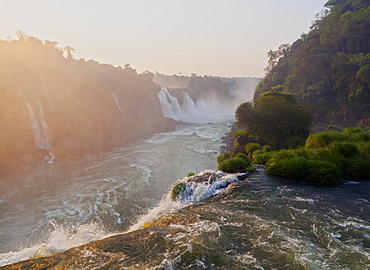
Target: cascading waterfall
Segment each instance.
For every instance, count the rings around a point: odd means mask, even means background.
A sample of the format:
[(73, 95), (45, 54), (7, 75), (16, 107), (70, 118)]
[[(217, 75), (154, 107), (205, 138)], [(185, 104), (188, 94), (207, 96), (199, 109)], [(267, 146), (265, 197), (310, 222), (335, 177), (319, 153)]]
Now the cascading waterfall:
[(186, 112), (191, 112), (196, 110), (196, 106), (194, 102), (189, 95), (185, 92), (184, 93), (184, 99), (183, 110)]
[(232, 120), (234, 119), (234, 115), (235, 107), (225, 106), (214, 100), (204, 100), (200, 99), (195, 102), (185, 91), (184, 94), (184, 101), (181, 105), (176, 97), (172, 96), (167, 89), (160, 89), (162, 90), (158, 93), (158, 97), (161, 105), (162, 111), (164, 117), (171, 118), (175, 120), (187, 123), (213, 123)]
[(158, 98), (159, 98), (162, 110), (163, 116), (169, 118), (171, 118), (175, 120), (180, 120), (179, 116), (184, 113), (177, 99), (170, 94), (167, 89), (161, 89), (161, 90), (158, 94)]
[(50, 134), (49, 127), (46, 121), (45, 122), (45, 117), (40, 101), (35, 101), (38, 105), (38, 118), (36, 115), (31, 105), (27, 100), (25, 96), (21, 93), (19, 94), (25, 99), (30, 118), (30, 122), (34, 136), (35, 143), (38, 148), (41, 149), (48, 151), (48, 155), (44, 157), (44, 160), (48, 163), (53, 163), (53, 162), (55, 158), (54, 154), (50, 151), (51, 147), (50, 140)]

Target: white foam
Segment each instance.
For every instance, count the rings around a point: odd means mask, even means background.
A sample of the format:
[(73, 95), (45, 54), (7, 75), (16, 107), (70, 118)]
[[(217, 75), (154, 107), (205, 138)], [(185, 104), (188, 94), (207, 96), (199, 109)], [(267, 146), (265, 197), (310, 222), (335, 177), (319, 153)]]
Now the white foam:
[(172, 96), (167, 89), (162, 89), (158, 94), (162, 110), (163, 116), (169, 118), (187, 123), (216, 123), (234, 119), (235, 107), (225, 106), (225, 104), (210, 100), (205, 100), (199, 99), (195, 103), (185, 91), (184, 94), (184, 103), (180, 105), (178, 99)]
[(50, 223), (53, 227), (53, 229), (50, 233), (46, 241), (15, 251), (11, 251), (7, 253), (0, 254), (0, 266), (10, 264), (29, 259), (50, 255), (75, 247), (82, 245), (89, 242), (99, 240), (111, 236), (112, 234), (106, 232), (104, 228), (98, 224), (95, 223), (83, 224), (72, 228), (59, 225), (54, 222), (56, 221), (50, 221)]
[(158, 218), (162, 215), (168, 213), (172, 213), (176, 212), (184, 206), (184, 204), (178, 201), (175, 201), (171, 200), (171, 197), (169, 192), (167, 195), (162, 198), (159, 204), (155, 207), (149, 210), (147, 214), (143, 215), (138, 219), (136, 223), (129, 228), (127, 232), (130, 232), (139, 229), (145, 225), (145, 224), (149, 224), (154, 220)]
[[(201, 173), (196, 176), (191, 177), (187, 177), (179, 181), (185, 184), (185, 190), (178, 195), (177, 200), (178, 200), (184, 203), (193, 202), (198, 202), (206, 199), (221, 193), (224, 192), (229, 184), (240, 180), (236, 177), (240, 174), (227, 174), (223, 172), (219, 171), (213, 171), (205, 171)], [(202, 176), (210, 172), (216, 179), (212, 182), (203, 182), (205, 181), (199, 182), (191, 181), (193, 177)]]

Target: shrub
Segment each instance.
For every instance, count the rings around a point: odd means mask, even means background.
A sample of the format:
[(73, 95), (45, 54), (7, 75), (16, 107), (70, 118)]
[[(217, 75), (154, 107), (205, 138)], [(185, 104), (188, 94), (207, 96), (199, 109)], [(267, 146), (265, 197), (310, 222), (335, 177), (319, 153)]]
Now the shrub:
[(250, 166), (252, 163), (251, 157), (250, 159), (246, 154), (240, 153), (239, 153), (233, 158), (239, 158), (243, 159), (247, 162), (247, 166)]
[(176, 200), (179, 195), (180, 194), (186, 190), (186, 183), (182, 182), (177, 182), (173, 187), (171, 191), (171, 198), (174, 202)]
[(344, 130), (344, 134), (348, 135), (349, 136), (351, 141), (358, 142), (369, 142), (370, 140), (370, 133), (365, 131), (359, 127), (349, 127)]
[(266, 152), (262, 150), (258, 150), (254, 152), (253, 159), (253, 164), (264, 165), (266, 165), (269, 160), (271, 156), (271, 152)]
[(272, 150), (272, 147), (269, 145), (264, 145), (262, 148), (263, 151), (268, 152)]
[(272, 174), (280, 176), (297, 181), (303, 181), (307, 182), (323, 184), (328, 185), (338, 185), (342, 183), (340, 175), (340, 171), (338, 167), (334, 163), (315, 160), (310, 160), (306, 158), (300, 157), (295, 157), (287, 158), (279, 160), (273, 165), (266, 169), (266, 172)]
[(234, 173), (245, 170), (245, 169), (251, 165), (244, 159), (240, 158), (231, 158), (233, 159), (228, 159), (224, 161), (219, 164), (218, 169), (227, 173)]
[(294, 150), (287, 150), (283, 149), (278, 151), (272, 152), (271, 153), (270, 157), (266, 165), (270, 166), (275, 164), (277, 162), (284, 159), (289, 158), (298, 157), (298, 156)]
[(302, 147), (305, 145), (306, 141), (304, 138), (297, 136), (293, 137), (292, 137), (287, 140), (286, 145), (287, 148), (290, 148), (294, 149)]
[(369, 156), (370, 154), (370, 142), (360, 142), (355, 145), (358, 147), (358, 148), (361, 154), (365, 156)]
[(224, 161), (231, 158), (231, 153), (229, 152), (225, 152), (225, 153), (218, 156), (217, 159), (217, 163), (219, 164)]
[(261, 150), (257, 150), (253, 152), (253, 155), (258, 155), (266, 152), (267, 151)]
[(328, 146), (331, 143), (337, 141), (343, 141), (348, 140), (348, 135), (342, 132), (333, 130), (332, 131), (322, 132), (311, 134), (306, 140), (305, 148), (308, 149)]
[(356, 145), (354, 143), (346, 142), (333, 142), (327, 147), (332, 153), (341, 155), (346, 158), (349, 158), (360, 154), (360, 152)]
[(258, 150), (262, 150), (262, 146), (260, 144), (256, 143), (248, 143), (247, 145), (246, 143), (245, 150), (248, 154), (250, 153), (251, 155), (254, 151)]
[(195, 175), (195, 173), (193, 172), (189, 172), (187, 175), (187, 177), (190, 177)]
[(298, 148), (300, 149), (295, 149), (294, 152), (297, 156), (307, 158), (309, 158), (311, 150), (309, 150), (302, 148)]
[(345, 179), (352, 180), (370, 180), (370, 163), (363, 159), (362, 157), (358, 156), (347, 160), (346, 166), (344, 169), (342, 174)]
[(325, 148), (315, 148), (313, 149), (306, 150), (307, 152), (307, 158), (309, 159), (327, 162), (331, 162), (337, 164), (341, 164), (345, 161), (344, 157), (329, 150)]
[(232, 133), (232, 137), (236, 138), (238, 136), (243, 135), (247, 135), (247, 131), (244, 129), (240, 129), (238, 130), (230, 132)]

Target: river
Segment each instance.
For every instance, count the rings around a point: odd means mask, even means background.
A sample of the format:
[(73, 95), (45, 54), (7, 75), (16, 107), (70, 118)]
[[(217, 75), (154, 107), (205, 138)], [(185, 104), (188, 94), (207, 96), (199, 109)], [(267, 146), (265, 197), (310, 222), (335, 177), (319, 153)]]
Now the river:
[[(212, 123), (182, 123), (173, 131), (154, 135), (150, 139), (137, 142), (111, 152), (88, 156), (76, 162), (44, 163), (32, 173), (21, 179), (5, 179), (17, 183), (4, 188), (0, 198), (0, 266), (28, 259), (57, 253), (87, 243), (114, 235), (139, 232), (141, 227), (156, 218), (171, 215), (182, 221), (169, 226), (180, 230), (168, 231), (163, 236), (167, 242), (165, 252), (149, 255), (141, 259), (137, 256), (128, 263), (121, 259), (115, 269), (194, 269), (370, 269), (370, 181), (348, 182), (339, 187), (319, 187), (267, 175), (261, 167), (246, 180), (234, 183), (218, 195), (204, 200), (178, 205), (167, 198), (171, 187), (190, 172), (199, 173), (208, 169), (217, 169), (216, 158), (222, 145), (222, 138), (230, 129), (231, 121), (219, 121)], [(106, 269), (97, 261), (90, 259), (90, 263), (80, 269)], [(154, 244), (160, 247), (163, 241)]]

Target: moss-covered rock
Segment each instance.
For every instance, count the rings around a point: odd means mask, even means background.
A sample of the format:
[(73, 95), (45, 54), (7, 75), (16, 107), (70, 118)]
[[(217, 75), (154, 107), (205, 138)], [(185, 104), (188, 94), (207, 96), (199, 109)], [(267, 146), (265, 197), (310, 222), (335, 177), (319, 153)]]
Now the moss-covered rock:
[(171, 199), (175, 201), (179, 195), (179, 194), (183, 193), (186, 189), (186, 183), (182, 182), (177, 182), (174, 186), (171, 191)]

